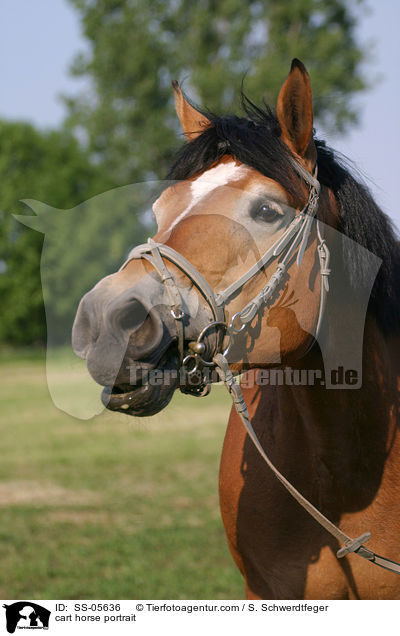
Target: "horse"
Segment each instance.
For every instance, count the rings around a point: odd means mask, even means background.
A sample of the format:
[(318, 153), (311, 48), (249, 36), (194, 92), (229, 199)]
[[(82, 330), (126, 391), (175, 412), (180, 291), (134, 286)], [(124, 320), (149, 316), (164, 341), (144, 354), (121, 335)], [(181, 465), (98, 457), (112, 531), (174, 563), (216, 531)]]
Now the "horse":
[[(242, 93), (243, 116), (220, 116), (196, 108), (184, 95), (178, 83), (173, 81), (176, 109), (186, 140), (177, 154), (167, 176), (167, 185), (153, 206), (159, 232), (146, 245), (135, 248), (119, 271), (102, 279), (81, 299), (74, 323), (72, 342), (76, 354), (85, 359), (90, 373), (103, 388), (103, 400), (108, 409), (136, 416), (150, 416), (165, 408), (177, 388), (197, 396), (206, 396), (213, 381), (224, 379), (234, 399), (223, 446), (219, 478), (220, 508), (230, 552), (245, 581), (246, 599), (400, 599), (400, 579), (393, 560), (400, 557), (397, 531), (400, 526), (400, 441), (398, 436), (400, 373), (400, 250), (394, 229), (365, 186), (342, 158), (314, 135), (311, 80), (303, 63), (295, 59), (278, 95), (276, 109), (256, 105)], [(359, 347), (361, 381), (350, 368), (347, 385), (329, 386), (325, 363), (330, 354), (339, 364)], [(158, 383), (147, 381), (152, 371), (169, 372), (173, 381)], [(292, 370), (291, 380), (276, 383), (258, 381), (279, 374)], [(319, 383), (301, 381), (304, 372), (323, 379)], [(362, 534), (359, 538), (340, 547), (340, 538)], [(294, 492), (305, 498), (302, 505), (291, 496)], [(346, 238), (340, 248), (334, 249), (340, 235)], [(359, 246), (366, 259), (348, 245)], [(242, 426), (244, 419), (252, 428)]]

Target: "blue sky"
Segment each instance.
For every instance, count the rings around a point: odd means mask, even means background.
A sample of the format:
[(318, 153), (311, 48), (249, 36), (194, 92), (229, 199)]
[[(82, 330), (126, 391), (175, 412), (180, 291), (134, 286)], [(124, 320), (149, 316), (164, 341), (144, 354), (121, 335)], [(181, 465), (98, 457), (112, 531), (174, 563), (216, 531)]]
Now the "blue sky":
[[(62, 93), (73, 94), (83, 87), (82, 83), (68, 76), (68, 67), (75, 53), (85, 47), (76, 13), (65, 0), (1, 0), (0, 7), (0, 118), (28, 120), (43, 127), (55, 126), (61, 122), (65, 114), (64, 107), (58, 96)], [(398, 26), (400, 22), (400, 3), (396, 0), (370, 1), (370, 14), (360, 19), (359, 38), (363, 44), (375, 40), (375, 46), (371, 51), (372, 60), (369, 69), (373, 77), (380, 75), (382, 80), (371, 90), (358, 99), (362, 113), (359, 127), (343, 138), (328, 136), (328, 143), (342, 151), (357, 164), (364, 174), (372, 180), (369, 184), (378, 202), (400, 228), (400, 207), (398, 203), (400, 130), (400, 39)]]

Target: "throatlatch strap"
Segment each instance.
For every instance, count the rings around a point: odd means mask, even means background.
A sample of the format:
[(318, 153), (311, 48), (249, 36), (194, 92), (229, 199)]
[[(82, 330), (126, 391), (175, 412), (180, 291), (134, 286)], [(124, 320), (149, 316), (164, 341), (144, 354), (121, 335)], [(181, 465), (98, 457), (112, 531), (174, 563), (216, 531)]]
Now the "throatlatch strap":
[(306, 499), (279, 471), (274, 465), (264, 450), (251, 424), (245, 400), (240, 386), (235, 379), (224, 356), (219, 353), (214, 357), (217, 373), (227, 388), (232, 398), (236, 410), (250, 438), (263, 459), (276, 477), (296, 501), (323, 527), (340, 542), (344, 544), (337, 552), (337, 557), (341, 558), (352, 552), (365, 559), (387, 570), (400, 574), (400, 564), (383, 557), (366, 548), (363, 544), (370, 539), (371, 534), (367, 532), (354, 539), (350, 537), (336, 526)]

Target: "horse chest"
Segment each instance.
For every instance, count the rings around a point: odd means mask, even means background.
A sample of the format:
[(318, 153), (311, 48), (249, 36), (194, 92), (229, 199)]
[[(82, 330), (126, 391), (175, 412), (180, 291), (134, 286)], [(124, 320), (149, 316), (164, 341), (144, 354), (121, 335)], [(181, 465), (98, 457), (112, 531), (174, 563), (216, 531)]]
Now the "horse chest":
[(247, 599), (342, 599), (355, 598), (348, 584), (347, 578), (335, 556), (331, 545), (322, 545), (327, 538), (313, 522), (307, 518), (301, 510), (292, 509), (291, 501), (281, 500), (279, 491), (269, 482), (258, 491), (250, 486), (243, 475), (243, 466), (234, 474), (238, 465), (233, 455), (229, 453), (229, 460), (223, 456), (221, 465), (220, 482), (220, 500), (222, 516), (231, 553), (245, 580)]
[[(290, 498), (267, 468), (260, 464), (238, 421), (232, 416), (227, 430), (221, 462), (220, 475), (220, 500), (222, 516), (231, 553), (245, 580), (247, 598), (288, 599), (400, 599), (400, 579), (397, 575), (372, 565), (354, 555), (342, 560), (336, 558), (338, 543)], [(351, 524), (347, 530), (356, 537), (362, 520), (357, 513), (344, 521)], [(381, 553), (396, 553), (395, 547), (384, 545)], [(379, 536), (378, 530), (374, 531), (374, 525), (372, 517), (368, 525), (374, 536)]]

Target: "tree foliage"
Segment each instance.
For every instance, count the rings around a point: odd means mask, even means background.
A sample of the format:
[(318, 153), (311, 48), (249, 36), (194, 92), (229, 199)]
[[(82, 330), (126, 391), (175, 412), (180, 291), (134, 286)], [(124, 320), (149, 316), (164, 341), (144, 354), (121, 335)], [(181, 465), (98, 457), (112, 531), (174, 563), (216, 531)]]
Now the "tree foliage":
[[(13, 219), (12, 213), (28, 212), (19, 199), (28, 198), (47, 203), (49, 225), (56, 230), (46, 252), (48, 289), (56, 338), (64, 333), (80, 295), (101, 275), (91, 255), (105, 253), (104, 267), (107, 273), (119, 262), (128, 246), (143, 239), (142, 219), (134, 217), (134, 208), (145, 204), (146, 190), (134, 190), (77, 208), (78, 204), (114, 186), (162, 178), (166, 172), (180, 132), (174, 110), (171, 80), (177, 78), (195, 102), (217, 113), (238, 112), (240, 87), (243, 79), (246, 93), (255, 101), (263, 99), (272, 104), (294, 56), (304, 61), (312, 76), (316, 121), (334, 130), (345, 131), (357, 117), (352, 98), (367, 87), (361, 71), (365, 56), (355, 37), (356, 23), (366, 0), (69, 0), (78, 12), (88, 46), (85, 52), (76, 57), (72, 70), (76, 77), (88, 79), (85, 92), (75, 98), (65, 98), (70, 113), (64, 129), (47, 132), (39, 131), (29, 124), (0, 121), (0, 291), (2, 302), (0, 341), (23, 344), (45, 341), (45, 325), (39, 264), (44, 235), (31, 229), (38, 225), (31, 220), (26, 228)], [(55, 214), (54, 208), (74, 210), (69, 215)], [(86, 264), (80, 257), (81, 252), (87, 256)], [(76, 251), (67, 249), (73, 243)], [(105, 214), (98, 214), (99, 205)], [(127, 226), (123, 221), (130, 214)]]
[(84, 34), (90, 44), (88, 52), (77, 56), (72, 70), (76, 76), (91, 78), (91, 91), (68, 101), (71, 115), (70, 123), (86, 131), (92, 151), (105, 163), (116, 183), (121, 184), (154, 174), (161, 178), (165, 172), (175, 143), (177, 127), (173, 111), (173, 100), (170, 84), (172, 79), (185, 79), (184, 88), (200, 104), (220, 114), (237, 110), (235, 100), (245, 76), (245, 90), (256, 102), (263, 97), (272, 103), (294, 57), (298, 57), (305, 63), (312, 77), (317, 120), (328, 128), (343, 131), (355, 121), (357, 114), (351, 98), (367, 87), (360, 71), (365, 54), (357, 42), (354, 28), (365, 0), (201, 0), (70, 0), (81, 16)]
[(160, 182), (147, 182), (118, 188), (114, 188), (93, 197), (69, 209), (58, 209), (37, 200), (25, 201), (36, 215), (18, 216), (18, 220), (25, 225), (40, 232), (44, 237), (41, 259), (41, 283), (46, 312), (47, 332), (47, 342), (49, 346), (70, 345), (73, 321), (81, 298), (88, 291), (103, 277), (112, 274), (118, 270), (130, 250), (139, 242), (143, 242), (148, 234), (155, 234), (155, 229), (151, 224), (150, 204), (158, 197), (163, 186)]
[(69, 132), (63, 131), (40, 132), (30, 124), (0, 121), (0, 293), (2, 307), (0, 325), (0, 340), (15, 344), (27, 344), (45, 342), (46, 332), (40, 275), (40, 259), (43, 241), (43, 235), (18, 223), (13, 217), (13, 213), (26, 213), (27, 209), (20, 199), (34, 198), (62, 208), (74, 205), (91, 195), (104, 190), (108, 185), (101, 170), (90, 163), (87, 153), (81, 149), (77, 141)]

